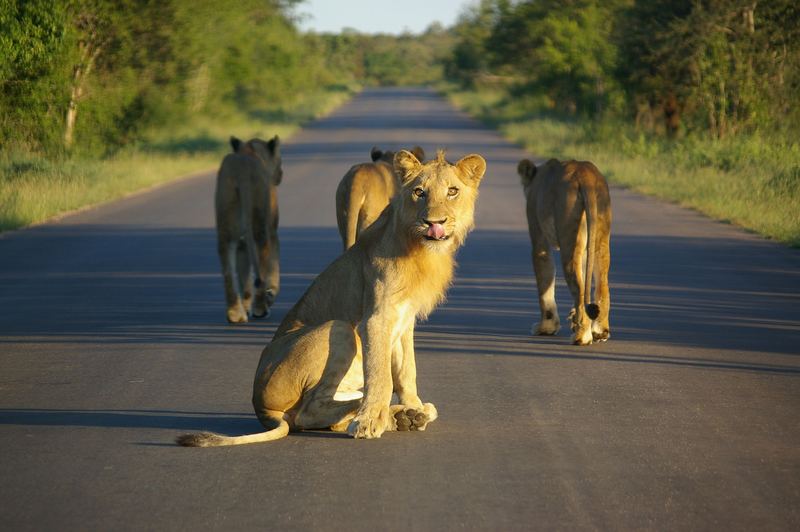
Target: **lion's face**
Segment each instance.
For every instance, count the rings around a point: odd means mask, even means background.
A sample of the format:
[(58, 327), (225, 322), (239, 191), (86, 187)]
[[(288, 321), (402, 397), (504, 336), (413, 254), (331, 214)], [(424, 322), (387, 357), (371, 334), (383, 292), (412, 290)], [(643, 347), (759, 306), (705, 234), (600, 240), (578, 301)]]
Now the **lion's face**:
[(438, 152), (436, 160), (423, 164), (410, 152), (404, 150), (397, 153), (394, 160), (394, 168), (403, 185), (397, 199), (400, 203), (401, 222), (408, 232), (411, 240), (435, 251), (449, 251), (461, 244), (474, 223), (474, 207), (480, 181), (486, 169), (486, 164), (483, 158), (478, 155), (469, 155), (453, 165), (444, 160), (443, 152)]

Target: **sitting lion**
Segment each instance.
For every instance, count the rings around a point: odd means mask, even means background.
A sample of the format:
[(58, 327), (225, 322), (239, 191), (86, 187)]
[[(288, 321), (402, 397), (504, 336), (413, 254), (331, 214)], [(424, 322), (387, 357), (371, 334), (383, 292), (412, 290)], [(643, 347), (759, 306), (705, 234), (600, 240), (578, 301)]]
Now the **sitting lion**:
[[(437, 160), (423, 164), (407, 150), (396, 153), (393, 166), (403, 185), (386, 210), (359, 240), (321, 273), (282, 321), (272, 340), (262, 352), (253, 387), (253, 406), (266, 432), (235, 437), (206, 433), (181, 435), (176, 442), (186, 446), (217, 446), (269, 441), (283, 437), (291, 430), (327, 428), (347, 432), (357, 438), (378, 438), (386, 430), (422, 430), (438, 416), (434, 405), (422, 402), (417, 392), (413, 335), (416, 318), (425, 318), (442, 299), (453, 275), (455, 253), (473, 225), (474, 204), (486, 164), (480, 155), (469, 155), (451, 166), (440, 151)], [(400, 403), (389, 406), (394, 391)]]
[[(355, 242), (360, 234), (376, 220), (400, 187), (393, 172), (392, 166), (394, 151), (383, 151), (374, 146), (371, 151), (372, 162), (354, 165), (344, 176), (337, 187), (336, 196), (336, 212), (338, 228), (342, 239), (344, 250), (349, 249)], [(424, 159), (424, 150), (417, 145), (411, 151), (420, 162)]]
[(225, 156), (218, 173), (215, 197), (216, 225), (218, 240), (218, 251), (223, 273), (228, 321), (232, 323), (243, 323), (248, 321), (248, 315), (251, 311), (253, 317), (266, 317), (279, 291), (279, 260), (277, 187), (283, 178), (279, 148), (279, 137), (275, 137), (269, 141), (254, 139), (244, 142), (232, 136), (230, 140), (234, 152)]
[[(555, 271), (550, 249), (560, 249), (562, 264), (568, 286), (573, 297), (574, 307), (570, 313), (573, 343), (586, 346), (594, 341), (605, 341), (610, 337), (609, 322), (610, 300), (608, 282), (610, 262), (610, 228), (612, 216), (609, 190), (605, 179), (592, 163), (574, 161), (562, 162), (552, 159), (539, 169), (528, 159), (519, 162), (518, 169), (526, 195), (528, 224), (533, 251), (533, 264), (539, 296), (541, 321), (533, 327), (533, 334), (554, 335), (559, 331), (560, 324), (555, 298)], [(594, 277), (596, 304), (591, 303), (591, 286)]]

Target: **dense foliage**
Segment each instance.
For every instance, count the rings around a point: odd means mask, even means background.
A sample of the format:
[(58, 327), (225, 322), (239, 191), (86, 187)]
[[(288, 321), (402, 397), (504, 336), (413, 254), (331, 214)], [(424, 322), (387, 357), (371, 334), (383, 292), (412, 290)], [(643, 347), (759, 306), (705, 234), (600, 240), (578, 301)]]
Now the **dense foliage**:
[(377, 34), (373, 35), (360, 33), (353, 30), (346, 30), (340, 34), (324, 34), (317, 36), (318, 48), (333, 73), (361, 84), (390, 86), (405, 85), (425, 85), (440, 81), (443, 76), (443, 65), (450, 56), (453, 38), (450, 32), (437, 23), (432, 23), (422, 34), (416, 35), (406, 33), (398, 36)]
[(486, 81), (501, 82), (511, 96), (528, 101), (532, 106), (591, 117), (630, 116), (640, 127), (673, 135), (683, 131), (706, 131), (718, 138), (746, 131), (796, 127), (800, 116), (795, 96), (800, 92), (800, 4), (793, 0), (558, 0), (484, 0), (465, 12), (453, 30), (458, 39), (447, 67), (448, 74), (467, 86)]
[(224, 113), (227, 109), (270, 110), (288, 103), (330, 79), (321, 58), (314, 54), (312, 44), (298, 32), (290, 16), (292, 0), (255, 0), (0, 0), (0, 139), (5, 147), (55, 154), (66, 151), (99, 156), (136, 141), (144, 128), (186, 119), (189, 115)]

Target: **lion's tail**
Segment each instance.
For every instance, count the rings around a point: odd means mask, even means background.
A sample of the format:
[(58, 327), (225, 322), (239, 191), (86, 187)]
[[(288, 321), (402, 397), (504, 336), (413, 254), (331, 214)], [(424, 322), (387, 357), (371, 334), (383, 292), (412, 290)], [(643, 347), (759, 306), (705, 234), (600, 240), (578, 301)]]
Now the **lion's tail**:
[(594, 269), (596, 242), (596, 226), (598, 219), (597, 198), (594, 190), (582, 185), (581, 190), (586, 213), (587, 231), (587, 255), (584, 288), (584, 301), (587, 314), (590, 319), (595, 320), (599, 314), (599, 306), (592, 302), (592, 285)]
[(203, 432), (179, 435), (176, 439), (176, 443), (182, 446), (191, 447), (209, 447), (226, 446), (265, 442), (277, 440), (288, 435), (289, 431), (289, 425), (286, 420), (281, 419), (278, 427), (267, 431), (253, 434), (238, 436), (226, 436), (208, 432)]
[(345, 221), (345, 241), (344, 246), (346, 251), (356, 243), (358, 228), (358, 222), (362, 206), (364, 202), (363, 194), (358, 194), (356, 190), (351, 190), (348, 205), (346, 206)]
[(244, 229), (246, 249), (254, 272), (255, 282), (255, 287), (258, 288), (261, 284), (261, 273), (258, 252), (255, 242), (253, 228), (253, 219), (255, 196), (255, 192), (249, 175), (246, 175), (239, 183), (239, 191), (240, 219), (241, 227)]

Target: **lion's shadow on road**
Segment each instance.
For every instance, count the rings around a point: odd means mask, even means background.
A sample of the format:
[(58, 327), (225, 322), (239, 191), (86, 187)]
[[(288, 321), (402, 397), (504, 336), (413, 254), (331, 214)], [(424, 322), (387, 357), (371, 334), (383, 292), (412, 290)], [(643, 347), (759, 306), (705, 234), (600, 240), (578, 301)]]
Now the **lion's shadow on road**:
[[(281, 227), (282, 259), (282, 290), (271, 318), (237, 327), (225, 324), (222, 287), (213, 229), (157, 228), (121, 226), (66, 226), (34, 227), (25, 238), (1, 240), (3, 256), (15, 258), (0, 265), (0, 344), (244, 344), (262, 347), (284, 315), (320, 271), (340, 253), (341, 245), (334, 227)], [(620, 235), (612, 238), (612, 340), (602, 348), (614, 356), (617, 342), (791, 354), (800, 328), (800, 254), (774, 252), (773, 244), (735, 240)], [(459, 268), (447, 301), (420, 329), (488, 336), (504, 335), (528, 342), (530, 354), (546, 356), (556, 345), (569, 343), (566, 326), (554, 341), (532, 341), (528, 332), (538, 313), (534, 278), (530, 265), (530, 244), (524, 231), (475, 230), (459, 254)], [(557, 298), (563, 325), (571, 304), (558, 266)], [(70, 249), (70, 259), (54, 265), (38, 254), (47, 248)]]

